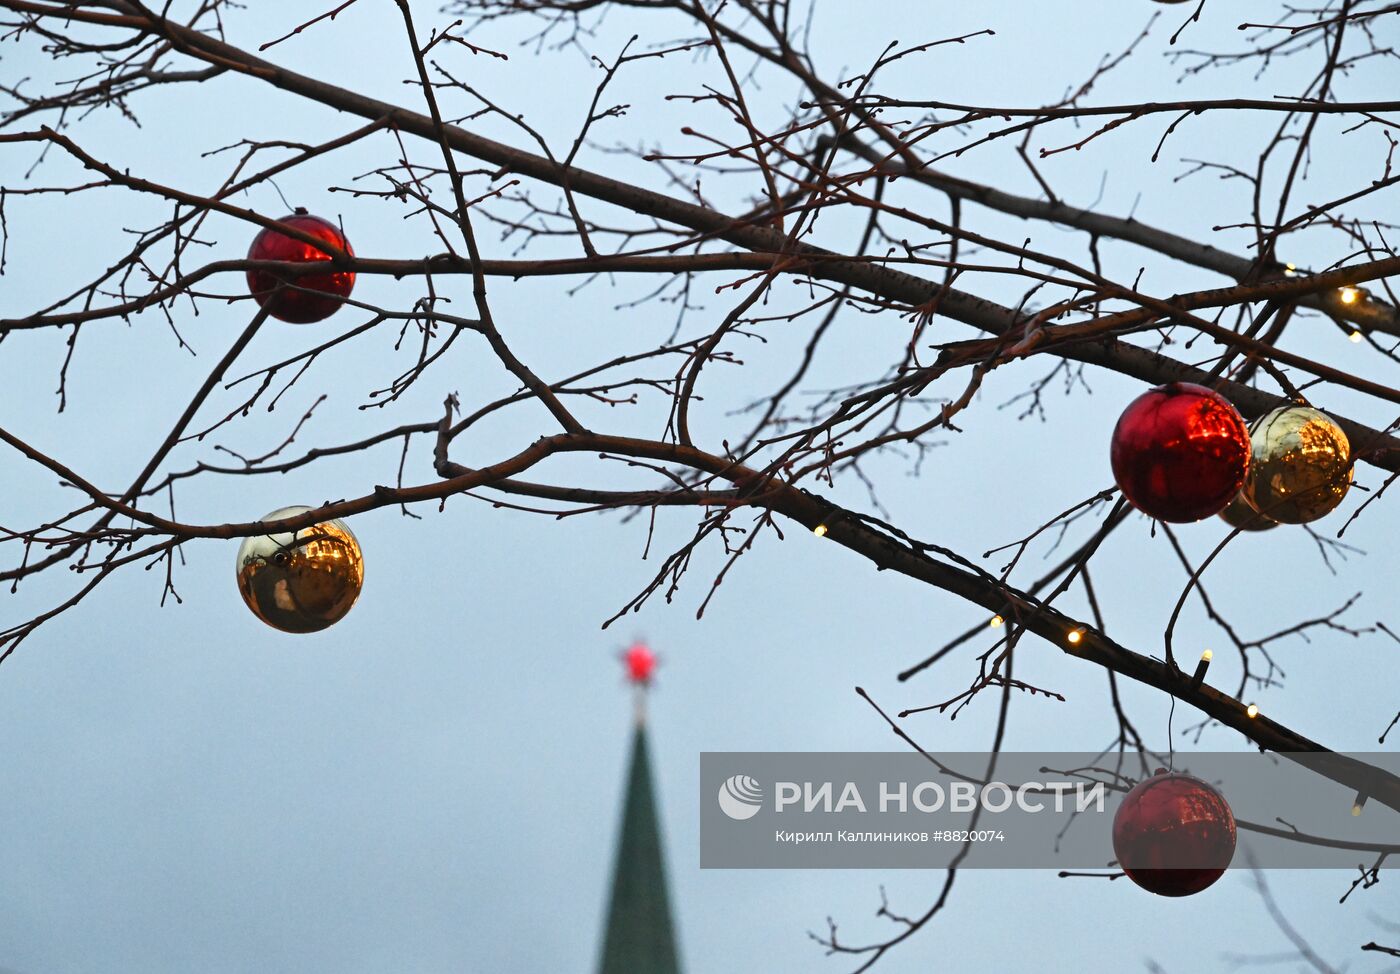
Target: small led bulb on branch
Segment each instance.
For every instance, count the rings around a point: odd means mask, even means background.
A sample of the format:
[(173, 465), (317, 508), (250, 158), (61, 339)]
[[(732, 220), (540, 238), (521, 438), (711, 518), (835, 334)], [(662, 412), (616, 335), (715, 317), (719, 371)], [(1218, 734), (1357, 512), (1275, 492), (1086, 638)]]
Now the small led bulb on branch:
[(1206, 649), (1203, 653), (1193, 674), (1191, 682), (1191, 690), (1197, 690), (1202, 684), (1213, 657), (1213, 653), (1210, 649)]
[(1376, 782), (1374, 775), (1368, 774), (1366, 779), (1359, 786), (1352, 805), (1351, 814), (1354, 818), (1360, 816), (1370, 796), (1371, 791), (1375, 788)]

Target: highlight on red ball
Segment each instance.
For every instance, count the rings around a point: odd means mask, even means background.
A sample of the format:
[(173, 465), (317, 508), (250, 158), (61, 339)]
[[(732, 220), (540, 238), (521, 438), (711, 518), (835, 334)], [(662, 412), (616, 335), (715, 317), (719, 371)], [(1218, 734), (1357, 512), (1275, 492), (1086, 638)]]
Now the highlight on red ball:
[(1193, 776), (1159, 769), (1156, 774), (1141, 781), (1128, 792), (1114, 817), (1112, 837), (1115, 856), (1129, 879), (1140, 887), (1158, 895), (1174, 897), (1193, 895), (1209, 887), (1229, 868), (1236, 846), (1236, 825), (1232, 810), (1221, 793), (1209, 784)]
[(1206, 387), (1188, 383), (1172, 383), (1151, 389), (1133, 401), (1121, 415), (1112, 437), (1111, 464), (1118, 487), (1133, 506), (1157, 520), (1178, 523), (1194, 522), (1222, 512), (1245, 482), (1250, 460), (1250, 434), (1244, 419), (1227, 399)]
[(627, 674), (629, 681), (636, 685), (647, 686), (651, 684), (658, 661), (655, 653), (643, 641), (636, 641), (623, 654), (622, 658), (627, 670)]
[[(252, 297), (273, 317), (289, 323), (311, 323), (327, 319), (340, 308), (353, 289), (356, 274), (348, 270), (336, 270), (323, 274), (283, 275), (267, 270), (248, 270), (247, 281)], [(309, 243), (287, 235), (276, 228), (267, 227), (254, 238), (247, 255), (249, 260), (303, 263), (332, 260), (330, 254)], [(325, 242), (353, 257), (353, 251), (347, 238), (333, 222), (309, 214), (304, 208), (298, 208), (293, 214), (283, 217), (279, 222)]]

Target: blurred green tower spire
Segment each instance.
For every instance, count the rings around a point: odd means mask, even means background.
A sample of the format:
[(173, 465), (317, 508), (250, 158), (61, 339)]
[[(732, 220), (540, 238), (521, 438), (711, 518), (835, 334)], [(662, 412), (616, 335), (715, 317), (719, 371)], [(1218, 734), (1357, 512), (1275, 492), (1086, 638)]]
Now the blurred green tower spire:
[(598, 974), (679, 974), (680, 968), (663, 855), (661, 834), (650, 765), (645, 717), (645, 699), (655, 665), (655, 656), (643, 643), (637, 643), (623, 656), (636, 694), (636, 718), (624, 804)]

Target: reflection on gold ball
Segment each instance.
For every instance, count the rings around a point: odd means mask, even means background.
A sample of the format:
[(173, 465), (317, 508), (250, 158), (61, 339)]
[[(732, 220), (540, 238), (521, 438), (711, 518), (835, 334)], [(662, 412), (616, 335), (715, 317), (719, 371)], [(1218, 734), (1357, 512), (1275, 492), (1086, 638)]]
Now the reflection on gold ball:
[(1218, 516), (1233, 528), (1238, 528), (1246, 532), (1256, 532), (1265, 531), (1278, 526), (1279, 522), (1271, 517), (1257, 512), (1250, 507), (1241, 493), (1236, 496)]
[[(258, 535), (243, 540), (237, 555), (237, 576), (240, 592), (246, 604), (260, 620), (277, 629), (293, 633), (315, 632), (333, 625), (348, 613), (360, 593), (363, 581), (363, 556), (357, 539), (343, 522), (335, 518), (295, 532)], [(294, 505), (268, 513), (261, 521), (274, 521), (305, 513), (312, 508)]]
[(1251, 428), (1251, 466), (1242, 494), (1255, 511), (1284, 523), (1299, 524), (1317, 520), (1336, 508), (1347, 493), (1352, 477), (1352, 468), (1348, 438), (1339, 425), (1324, 413), (1306, 406), (1289, 406), (1276, 409), (1255, 421)]

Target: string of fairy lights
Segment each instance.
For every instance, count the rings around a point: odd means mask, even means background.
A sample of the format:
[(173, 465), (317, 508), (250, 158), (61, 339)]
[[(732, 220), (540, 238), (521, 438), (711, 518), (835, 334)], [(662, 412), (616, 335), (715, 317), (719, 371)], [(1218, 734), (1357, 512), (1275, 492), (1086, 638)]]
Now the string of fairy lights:
[[(1339, 303), (1345, 306), (1353, 306), (1367, 303), (1370, 299), (1370, 293), (1364, 289), (1354, 285), (1344, 285), (1337, 288), (1336, 292)], [(1294, 263), (1287, 263), (1284, 272), (1286, 277), (1293, 278), (1307, 275), (1307, 272), (1300, 272)], [(1359, 327), (1355, 327), (1348, 333), (1348, 339), (1353, 343), (1360, 343), (1366, 335)]]
[[(1148, 390), (1127, 406), (1114, 429), (1110, 454), (1115, 480), (1123, 496), (1142, 513), (1163, 522), (1190, 523), (1217, 515), (1237, 533), (1266, 531), (1284, 524), (1301, 525), (1323, 518), (1338, 507), (1351, 487), (1354, 458), (1346, 433), (1334, 419), (1302, 400), (1277, 408), (1247, 424), (1234, 405), (1210, 388), (1190, 383), (1171, 383)], [(1069, 652), (1084, 646), (1089, 628), (1077, 622), (1064, 625), (1061, 636)], [(1201, 655), (1187, 687), (1193, 695), (1201, 690), (1214, 655), (1208, 648)], [(1349, 286), (1338, 289), (1338, 300), (1348, 305), (1369, 300), (1364, 290)], [(1248, 722), (1260, 718), (1258, 703), (1233, 700)], [(830, 518), (812, 528), (816, 537), (826, 537), (832, 524)], [(987, 621), (992, 630), (1006, 625), (1007, 619), (998, 612)], [(1359, 815), (1367, 796), (1363, 789), (1353, 803), (1352, 814)]]

